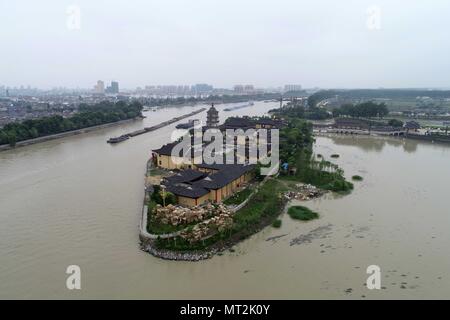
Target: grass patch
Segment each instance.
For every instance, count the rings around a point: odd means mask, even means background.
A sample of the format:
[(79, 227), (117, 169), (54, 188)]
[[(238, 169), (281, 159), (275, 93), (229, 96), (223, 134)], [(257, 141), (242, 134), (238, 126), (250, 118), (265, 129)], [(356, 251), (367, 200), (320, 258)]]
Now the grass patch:
[(282, 224), (282, 221), (279, 219), (275, 219), (277, 220), (273, 221), (272, 226), (275, 228), (280, 228)]
[(352, 180), (357, 181), (362, 181), (363, 179), (364, 178), (358, 175), (354, 175), (353, 177), (352, 175)]
[(305, 221), (316, 219), (320, 216), (319, 215), (318, 213), (313, 211), (306, 207), (300, 206), (293, 206), (288, 209), (288, 213), (291, 218), (293, 219)]
[(248, 187), (236, 193), (223, 202), (226, 205), (238, 205), (245, 201), (251, 194), (253, 192), (252, 188)]

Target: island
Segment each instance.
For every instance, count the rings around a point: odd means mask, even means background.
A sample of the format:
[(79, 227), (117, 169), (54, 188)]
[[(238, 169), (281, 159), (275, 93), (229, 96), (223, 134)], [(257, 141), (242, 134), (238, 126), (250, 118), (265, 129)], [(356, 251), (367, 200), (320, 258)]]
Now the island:
[[(347, 181), (342, 170), (336, 165), (322, 157), (319, 161), (312, 151), (313, 142), (312, 125), (303, 119), (288, 116), (283, 110), (271, 117), (232, 117), (227, 119), (223, 125), (217, 125), (217, 110), (213, 107), (209, 110), (206, 129), (215, 128), (222, 131), (229, 129), (279, 129), (279, 171), (274, 175), (261, 176), (261, 170), (264, 166), (247, 154), (244, 163), (222, 164), (195, 163), (193, 153), (189, 152), (190, 161), (186, 162), (174, 158), (173, 150), (180, 141), (172, 142), (152, 151), (152, 155), (147, 164), (145, 195), (140, 232), (141, 248), (155, 256), (165, 259), (195, 261), (209, 258), (231, 248), (237, 243), (270, 225), (279, 226), (278, 216), (283, 213), (287, 203), (292, 199), (307, 200), (320, 196), (329, 191), (340, 192), (350, 192), (353, 188), (353, 184)], [(293, 219), (308, 220), (317, 218), (317, 214), (303, 208), (301, 214), (292, 215)], [(233, 148), (238, 148), (239, 138)], [(241, 143), (249, 144), (244, 138)], [(207, 148), (207, 143), (201, 147)]]

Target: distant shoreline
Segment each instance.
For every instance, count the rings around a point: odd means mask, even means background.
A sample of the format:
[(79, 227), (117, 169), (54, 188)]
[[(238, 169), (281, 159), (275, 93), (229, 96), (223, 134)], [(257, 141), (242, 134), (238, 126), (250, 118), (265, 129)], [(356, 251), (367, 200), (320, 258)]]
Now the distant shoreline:
[(0, 152), (3, 151), (11, 150), (22, 147), (39, 143), (71, 136), (77, 135), (94, 131), (106, 128), (111, 127), (141, 119), (139, 116), (135, 118), (129, 119), (104, 124), (75, 130), (54, 134), (33, 139), (26, 140), (17, 142), (15, 146), (5, 145), (0, 145)]

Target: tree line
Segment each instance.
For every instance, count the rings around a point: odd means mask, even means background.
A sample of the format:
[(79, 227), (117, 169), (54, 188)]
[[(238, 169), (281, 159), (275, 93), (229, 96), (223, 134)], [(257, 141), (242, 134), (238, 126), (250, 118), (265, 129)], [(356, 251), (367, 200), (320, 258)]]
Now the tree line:
[(273, 109), (269, 110), (270, 114), (288, 117), (305, 119), (310, 120), (325, 120), (331, 118), (332, 114), (325, 109), (324, 108), (312, 107), (305, 108), (301, 103), (296, 101), (288, 103), (280, 109)]
[(345, 104), (340, 107), (333, 110), (333, 116), (335, 117), (344, 116), (357, 117), (372, 118), (377, 117), (382, 118), (389, 113), (388, 109), (385, 103), (380, 103), (378, 104), (371, 101), (366, 102), (354, 105), (355, 104)]
[(79, 112), (72, 116), (67, 118), (57, 115), (35, 119), (26, 120), (21, 122), (10, 123), (4, 126), (0, 131), (0, 145), (8, 144), (14, 146), (17, 142), (55, 134), (81, 129), (103, 124), (110, 123), (133, 118), (140, 116), (142, 111), (142, 104), (136, 101), (129, 103), (121, 101), (115, 103), (104, 101), (93, 105), (81, 104), (78, 106)]
[(321, 90), (308, 97), (308, 106), (316, 106), (318, 102), (327, 99), (336, 97), (336, 96), (342, 99), (358, 100), (385, 99), (414, 99), (417, 97), (424, 97), (422, 96), (430, 97), (434, 99), (443, 99), (450, 98), (450, 90), (436, 90), (414, 89), (357, 89), (345, 90)]

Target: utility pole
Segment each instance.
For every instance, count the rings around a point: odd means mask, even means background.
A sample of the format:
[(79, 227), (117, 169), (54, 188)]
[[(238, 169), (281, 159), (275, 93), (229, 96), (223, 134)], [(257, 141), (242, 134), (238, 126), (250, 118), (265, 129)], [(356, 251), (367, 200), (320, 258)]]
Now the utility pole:
[(167, 206), (165, 204), (165, 188), (167, 188), (163, 185), (161, 185), (162, 191), (163, 205), (163, 207)]

